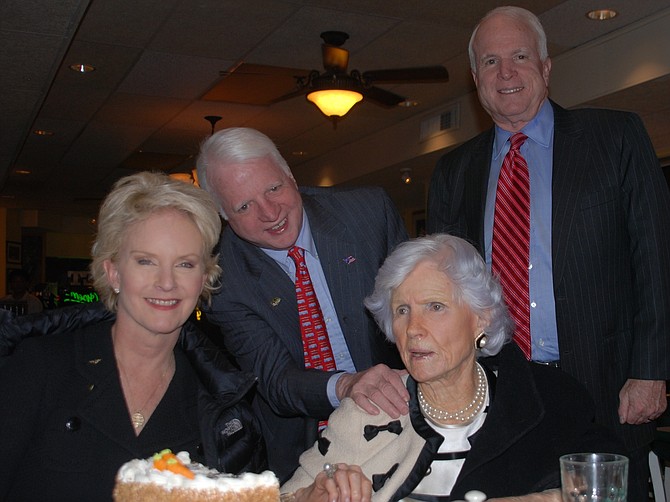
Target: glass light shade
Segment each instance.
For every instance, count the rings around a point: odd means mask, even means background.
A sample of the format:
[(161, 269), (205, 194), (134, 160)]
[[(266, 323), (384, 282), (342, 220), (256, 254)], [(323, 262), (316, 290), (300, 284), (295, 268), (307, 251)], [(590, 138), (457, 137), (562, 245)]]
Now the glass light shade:
[(331, 89), (333, 90), (321, 90), (312, 92), (307, 95), (307, 99), (312, 102), (327, 116), (343, 116), (357, 103), (363, 99), (363, 95), (355, 91)]

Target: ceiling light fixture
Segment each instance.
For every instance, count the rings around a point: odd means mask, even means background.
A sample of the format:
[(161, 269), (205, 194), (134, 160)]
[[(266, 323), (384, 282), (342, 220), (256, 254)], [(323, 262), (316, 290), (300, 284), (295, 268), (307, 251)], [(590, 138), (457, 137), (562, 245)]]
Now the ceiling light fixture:
[(618, 15), (617, 11), (610, 9), (595, 9), (595, 10), (588, 11), (586, 15), (589, 19), (597, 21), (604, 21), (612, 19)]
[(211, 125), (211, 133), (209, 134), (213, 135), (215, 131), (215, 124), (222, 119), (222, 116), (209, 115), (204, 117), (204, 119), (208, 121)]
[(411, 184), (412, 180), (412, 169), (410, 168), (401, 168), (400, 170), (401, 176), (401, 180), (405, 185)]
[(348, 113), (354, 105), (362, 100), (363, 96), (359, 92), (347, 90), (335, 89), (323, 90), (311, 92), (307, 95), (307, 99), (316, 105), (323, 114), (329, 117), (337, 116), (342, 117)]
[(88, 73), (92, 72), (96, 69), (94, 66), (87, 64), (73, 64), (68, 67), (72, 70), (79, 73)]
[(327, 117), (332, 119), (333, 127), (337, 127), (337, 119), (344, 116), (359, 102), (364, 98), (362, 92), (364, 85), (360, 72), (354, 70), (349, 75), (334, 67), (332, 68), (327, 67), (327, 71), (322, 74), (313, 69), (309, 74), (307, 80), (299, 83), (309, 89), (306, 95), (306, 99), (311, 102)]

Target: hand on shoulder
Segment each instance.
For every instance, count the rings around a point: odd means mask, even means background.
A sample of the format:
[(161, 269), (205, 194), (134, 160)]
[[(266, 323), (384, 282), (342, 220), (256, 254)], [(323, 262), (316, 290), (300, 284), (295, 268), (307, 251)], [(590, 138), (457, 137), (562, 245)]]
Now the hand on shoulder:
[(371, 415), (377, 415), (380, 408), (393, 418), (397, 418), (409, 412), (408, 402), (409, 394), (402, 380), (402, 376), (406, 374), (406, 370), (394, 370), (383, 364), (379, 364), (364, 371), (352, 374), (344, 374), (337, 382), (336, 391), (337, 397), (341, 400), (348, 396), (355, 401), (357, 405)]

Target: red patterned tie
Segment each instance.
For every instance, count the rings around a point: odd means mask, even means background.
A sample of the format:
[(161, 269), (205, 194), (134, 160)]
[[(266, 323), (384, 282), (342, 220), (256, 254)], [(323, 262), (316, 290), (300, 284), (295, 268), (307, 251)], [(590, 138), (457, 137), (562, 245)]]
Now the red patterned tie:
[(527, 162), (520, 154), (520, 147), (528, 137), (519, 131), (510, 138), (511, 147), (504, 159), (498, 181), (495, 206), (492, 249), (492, 271), (499, 276), (503, 291), (504, 297), (516, 326), (514, 336), (515, 342), (521, 347), (527, 359), (531, 358), (529, 283), (530, 200), (530, 186)]
[[(302, 337), (304, 356), (304, 364), (307, 369), (311, 368), (326, 371), (334, 371), (336, 367), (330, 343), (319, 302), (314, 290), (304, 256), (304, 250), (294, 245), (288, 252), (288, 256), (292, 258), (296, 267), (296, 279), (295, 284), (300, 326)], [(319, 421), (319, 431), (327, 425), (327, 421)]]

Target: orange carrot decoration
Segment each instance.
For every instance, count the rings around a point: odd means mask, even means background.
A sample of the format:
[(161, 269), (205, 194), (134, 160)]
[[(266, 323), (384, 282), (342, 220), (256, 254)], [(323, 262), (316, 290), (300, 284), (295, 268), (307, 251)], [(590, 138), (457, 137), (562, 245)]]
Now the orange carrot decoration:
[(155, 468), (162, 471), (166, 470), (181, 475), (190, 479), (194, 479), (195, 475), (189, 468), (180, 461), (176, 455), (172, 453), (170, 449), (165, 449), (153, 456)]

